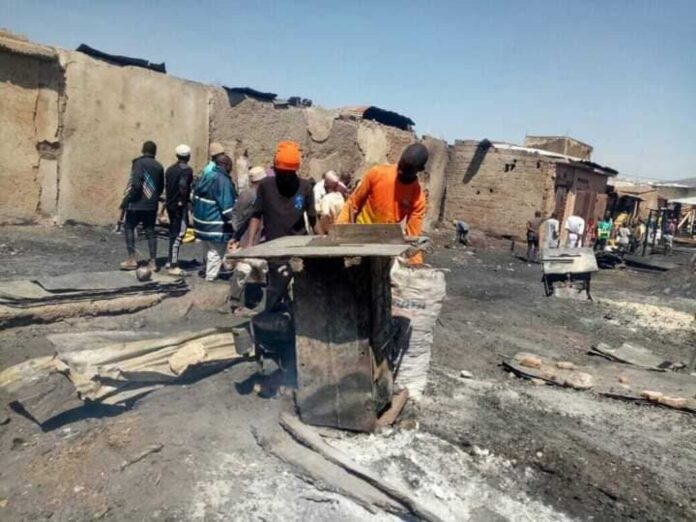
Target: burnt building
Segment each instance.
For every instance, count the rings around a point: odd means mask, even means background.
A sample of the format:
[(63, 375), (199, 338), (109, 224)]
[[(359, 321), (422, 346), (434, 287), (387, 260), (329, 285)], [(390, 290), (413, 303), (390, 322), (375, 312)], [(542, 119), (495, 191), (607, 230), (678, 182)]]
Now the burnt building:
[[(606, 208), (606, 196), (607, 180), (617, 174), (616, 170), (596, 164), (590, 160), (591, 147), (571, 138), (559, 138), (559, 140), (571, 140), (585, 146), (585, 159), (548, 150), (487, 141), (456, 141), (451, 150), (447, 176), (445, 215), (447, 219), (461, 219), (467, 222), (474, 228), (496, 236), (523, 239), (526, 233), (526, 224), (538, 209), (546, 217), (555, 212), (561, 222), (571, 215), (580, 215), (588, 223), (591, 219), (595, 222), (602, 216)], [(552, 149), (560, 142), (549, 138), (545, 138)]]

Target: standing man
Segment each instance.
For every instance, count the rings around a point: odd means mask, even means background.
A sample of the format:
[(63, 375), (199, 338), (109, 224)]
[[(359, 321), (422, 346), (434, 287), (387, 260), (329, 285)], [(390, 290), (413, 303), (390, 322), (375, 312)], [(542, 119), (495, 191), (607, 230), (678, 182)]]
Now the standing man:
[(560, 228), (560, 224), (557, 218), (558, 214), (554, 211), (551, 216), (543, 222), (543, 227), (544, 237), (543, 244), (544, 248), (558, 248)]
[(214, 142), (209, 145), (209, 155), (211, 159), (205, 166), (199, 177), (211, 172), (215, 169), (217, 160), (220, 157), (225, 154), (225, 149), (220, 143)]
[(606, 246), (607, 242), (610, 237), (613, 225), (609, 212), (606, 212), (604, 218), (598, 222), (597, 227), (597, 240), (594, 246), (594, 250), (603, 251)]
[[(283, 141), (278, 144), (274, 159), (274, 168), (275, 176), (262, 180), (258, 187), (251, 220), (243, 247), (249, 247), (259, 232), (263, 221), (264, 235), (266, 242), (282, 237), (292, 235), (306, 235), (305, 214), (311, 227), (316, 226), (316, 212), (312, 188), (308, 180), (302, 179), (297, 175), (301, 162), (301, 155), (298, 143), (290, 141)], [(269, 261), (269, 271), (266, 301), (266, 311), (274, 311), (283, 303), (287, 301), (287, 290), (292, 277), (292, 271), (288, 260)]]
[(642, 219), (638, 218), (634, 223), (632, 228), (631, 243), (630, 252), (634, 253), (639, 250), (643, 242), (645, 233), (645, 226)]
[(617, 242), (619, 250), (622, 254), (628, 253), (630, 244), (631, 236), (631, 231), (628, 225), (627, 220), (621, 223), (618, 229), (617, 236)]
[(585, 220), (581, 217), (576, 215), (572, 215), (566, 219), (565, 226), (566, 231), (568, 232), (566, 242), (566, 247), (573, 248), (577, 248), (582, 247), (582, 239), (585, 227)]
[[(256, 237), (252, 237), (247, 241), (249, 224), (254, 213), (254, 208), (257, 196), (258, 187), (262, 180), (266, 178), (266, 172), (264, 167), (256, 166), (249, 171), (249, 186), (241, 191), (232, 213), (232, 224), (234, 231), (234, 236), (231, 248), (236, 249), (239, 243), (251, 246), (259, 243), (261, 229), (256, 233)], [(266, 261), (259, 259), (239, 259), (235, 264), (230, 286), (230, 305), (238, 316), (251, 311), (244, 308), (244, 291), (248, 281), (256, 271), (259, 280), (264, 280), (268, 270)]]
[(216, 162), (214, 168), (199, 179), (193, 194), (193, 213), (195, 237), (203, 242), (206, 262), (206, 270), (205, 277), (207, 281), (214, 281), (218, 277), (226, 249), (227, 243), (230, 239), (233, 231), (230, 223), (236, 196), (230, 176), (232, 169), (232, 161), (226, 154), (216, 155)]
[[(340, 224), (355, 222), (361, 224), (405, 223), (405, 232), (407, 236), (420, 236), (422, 232), (422, 225), (426, 207), (425, 197), (418, 180), (418, 173), (424, 170), (428, 159), (428, 152), (426, 147), (418, 142), (407, 146), (397, 164), (375, 166), (366, 172), (356, 189), (347, 200), (336, 222)], [(411, 257), (411, 264), (422, 264), (422, 256), (420, 252)]]
[(121, 270), (135, 270), (138, 266), (135, 256), (135, 243), (136, 227), (142, 223), (148, 241), (149, 257), (148, 265), (151, 270), (156, 272), (158, 268), (156, 263), (157, 247), (157, 240), (154, 229), (157, 217), (158, 202), (164, 186), (164, 174), (162, 165), (155, 159), (157, 148), (155, 143), (151, 141), (145, 141), (142, 147), (142, 155), (133, 160), (131, 172), (122, 205), (125, 210), (125, 236), (128, 255), (128, 259), (120, 264)]
[(326, 194), (337, 190), (340, 183), (338, 175), (334, 171), (330, 170), (325, 173), (321, 181), (316, 183), (313, 188), (314, 200), (317, 211), (319, 208), (322, 200), (326, 195)]
[(664, 238), (665, 248), (665, 255), (672, 255), (673, 251), (673, 242), (677, 229), (677, 224), (676, 219), (670, 218), (667, 222), (665, 230)]
[(536, 262), (539, 245), (539, 229), (543, 220), (541, 211), (535, 211), (534, 218), (528, 221), (526, 229), (527, 239), (527, 263)]
[[(234, 230), (234, 241), (239, 243), (246, 244), (246, 233), (250, 223), (251, 219), (254, 214), (254, 205), (257, 198), (258, 185), (267, 177), (264, 167), (257, 166), (252, 168), (249, 172), (249, 186), (245, 189), (241, 190), (232, 213), (231, 223)], [(259, 237), (251, 238), (251, 245), (257, 244)]]
[(184, 273), (178, 265), (179, 251), (188, 226), (188, 212), (191, 187), (193, 180), (193, 170), (189, 165), (191, 150), (188, 145), (182, 144), (176, 147), (175, 152), (177, 161), (166, 170), (165, 175), (166, 208), (169, 220), (169, 248), (167, 266), (170, 275), (180, 276)]

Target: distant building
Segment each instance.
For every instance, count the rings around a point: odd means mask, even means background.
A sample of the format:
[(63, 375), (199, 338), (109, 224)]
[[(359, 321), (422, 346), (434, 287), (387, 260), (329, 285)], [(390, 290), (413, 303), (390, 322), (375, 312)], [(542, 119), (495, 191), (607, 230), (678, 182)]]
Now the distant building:
[[(548, 150), (501, 143), (468, 140), (455, 142), (452, 148), (448, 167), (445, 212), (446, 219), (462, 219), (468, 222), (472, 227), (494, 235), (521, 239), (525, 237), (527, 221), (533, 217), (537, 209), (545, 216), (549, 216), (555, 211), (562, 224), (567, 217), (574, 214), (596, 222), (605, 213), (607, 180), (618, 174), (617, 170), (602, 166), (585, 159)], [(567, 140), (569, 147), (575, 143), (587, 159), (593, 148), (570, 138), (548, 138), (543, 146), (555, 147), (559, 141)]]
[(593, 147), (576, 139), (566, 136), (526, 136), (524, 142), (524, 146), (530, 148), (544, 150), (561, 154), (577, 158), (583, 160), (590, 160), (593, 149)]

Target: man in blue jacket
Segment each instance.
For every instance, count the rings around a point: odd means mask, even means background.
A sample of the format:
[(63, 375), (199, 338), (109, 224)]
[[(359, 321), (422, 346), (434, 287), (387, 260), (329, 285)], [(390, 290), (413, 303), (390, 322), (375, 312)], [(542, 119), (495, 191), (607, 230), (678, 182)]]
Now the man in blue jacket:
[(155, 233), (155, 228), (159, 199), (164, 187), (164, 170), (162, 166), (155, 158), (157, 150), (156, 143), (147, 140), (142, 147), (142, 155), (133, 161), (131, 172), (121, 207), (125, 210), (125, 236), (128, 255), (128, 259), (119, 265), (122, 270), (135, 270), (138, 266), (135, 256), (135, 233), (137, 225), (142, 224), (148, 241), (149, 255), (149, 266), (151, 270), (156, 271), (157, 240)]
[(231, 224), (232, 213), (236, 198), (236, 193), (230, 177), (232, 169), (232, 162), (228, 155), (222, 154), (216, 157), (215, 166), (208, 171), (203, 173), (196, 186), (193, 196), (193, 221), (196, 238), (203, 242), (206, 261), (206, 281), (213, 281), (218, 277), (226, 250), (227, 242), (231, 239), (233, 231)]

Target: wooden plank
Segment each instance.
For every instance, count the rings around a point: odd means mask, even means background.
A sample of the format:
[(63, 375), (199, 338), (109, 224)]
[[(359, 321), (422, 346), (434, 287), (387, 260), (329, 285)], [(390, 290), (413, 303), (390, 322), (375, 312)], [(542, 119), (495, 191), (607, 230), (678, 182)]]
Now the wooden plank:
[(636, 255), (625, 255), (624, 258), (625, 263), (629, 266), (660, 271), (666, 271), (677, 268), (679, 265), (666, 261), (652, 258), (648, 256), (644, 257)]
[(443, 521), (440, 517), (422, 504), (408, 492), (400, 489), (354, 461), (345, 453), (329, 445), (312, 429), (304, 425), (296, 418), (284, 412), (280, 418), (280, 423), (298, 442), (318, 452), (328, 460), (338, 465), (377, 488), (396, 501), (407, 507), (412, 514), (421, 520), (437, 522)]
[(370, 512), (376, 514), (383, 510), (399, 515), (407, 515), (411, 512), (401, 504), (385, 494), (380, 490), (352, 474), (340, 466), (326, 459), (319, 453), (297, 442), (285, 432), (277, 433), (270, 436), (262, 436), (257, 430), (253, 429), (253, 434), (261, 447), (292, 467), (300, 477), (310, 482), (319, 489), (334, 492), (350, 499)]
[(380, 427), (390, 426), (396, 422), (408, 399), (408, 390), (405, 388), (393, 396), (390, 408), (383, 413), (378, 419), (377, 424)]
[(331, 227), (327, 237), (337, 243), (368, 243), (391, 244), (404, 244), (404, 238), (401, 225), (397, 224), (336, 224)]
[(283, 257), (321, 257), (325, 258), (362, 257), (374, 256), (395, 257), (401, 255), (411, 246), (405, 243), (391, 244), (384, 242), (377, 243), (373, 242), (347, 243), (343, 244), (332, 241), (327, 241), (327, 237), (319, 236), (288, 236), (247, 248), (228, 253), (226, 257), (231, 258), (261, 258), (265, 259)]
[(365, 261), (347, 268), (342, 259), (307, 259), (302, 271), (295, 274), (294, 290), (298, 385), (296, 399), (300, 414), (307, 423), (360, 431), (373, 431), (376, 421), (376, 409), (373, 396), (373, 364), (370, 348), (371, 318), (369, 264)]

